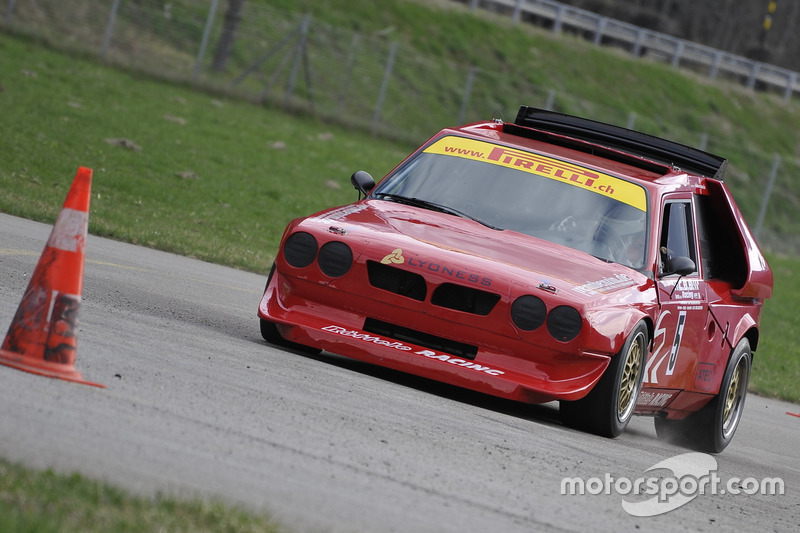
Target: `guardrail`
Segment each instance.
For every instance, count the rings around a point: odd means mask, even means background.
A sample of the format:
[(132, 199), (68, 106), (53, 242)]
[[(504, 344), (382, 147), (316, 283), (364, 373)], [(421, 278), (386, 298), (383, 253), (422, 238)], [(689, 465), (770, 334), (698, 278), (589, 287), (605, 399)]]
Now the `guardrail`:
[(720, 50), (633, 25), (550, 0), (454, 0), (469, 4), (471, 9), (485, 8), (503, 14), (509, 14), (513, 21), (530, 21), (549, 28), (555, 33), (569, 31), (582, 35), (597, 45), (612, 45), (628, 50), (633, 56), (650, 58), (669, 63), (674, 67), (682, 67), (703, 73), (710, 78), (724, 77), (736, 80), (751, 89), (772, 90), (782, 92), (784, 100), (789, 101), (795, 92), (800, 92), (800, 76), (797, 72), (756, 61)]

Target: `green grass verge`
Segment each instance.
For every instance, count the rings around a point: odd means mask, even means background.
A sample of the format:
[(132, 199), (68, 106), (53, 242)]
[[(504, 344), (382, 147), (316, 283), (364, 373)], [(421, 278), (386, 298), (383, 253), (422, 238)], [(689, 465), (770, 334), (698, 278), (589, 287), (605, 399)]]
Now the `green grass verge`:
[(217, 501), (192, 500), (184, 501), (159, 495), (153, 498), (135, 497), (122, 490), (87, 479), (77, 474), (67, 475), (56, 474), (51, 470), (37, 472), (0, 459), (0, 531), (8, 533), (51, 533), (71, 532), (94, 533), (154, 532), (161, 531), (196, 533), (208, 532), (255, 533), (277, 533), (283, 530), (267, 516), (257, 514)]

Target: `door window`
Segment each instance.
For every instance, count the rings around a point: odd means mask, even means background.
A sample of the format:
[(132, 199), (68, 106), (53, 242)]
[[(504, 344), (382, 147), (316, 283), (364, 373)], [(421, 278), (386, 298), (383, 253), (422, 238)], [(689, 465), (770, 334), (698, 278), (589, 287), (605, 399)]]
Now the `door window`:
[(695, 246), (691, 202), (687, 201), (667, 202), (665, 207), (661, 241), (660, 246), (662, 265), (667, 258), (674, 257), (687, 257), (697, 264), (697, 256)]

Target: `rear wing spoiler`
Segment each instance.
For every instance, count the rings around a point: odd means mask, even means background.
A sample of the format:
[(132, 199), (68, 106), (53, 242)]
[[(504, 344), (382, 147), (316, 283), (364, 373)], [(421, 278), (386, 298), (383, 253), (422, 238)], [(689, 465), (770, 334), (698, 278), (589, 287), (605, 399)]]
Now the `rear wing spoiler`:
[[(528, 128), (549, 134), (547, 141), (556, 144), (565, 144), (572, 148), (581, 148), (572, 143), (559, 142), (558, 136), (566, 137), (632, 155), (690, 173), (722, 181), (727, 168), (727, 159), (698, 149), (651, 135), (621, 127), (579, 117), (521, 105), (513, 125), (506, 124), (504, 129), (510, 133), (530, 137), (535, 137), (521, 128)], [(643, 162), (643, 168), (651, 168)]]

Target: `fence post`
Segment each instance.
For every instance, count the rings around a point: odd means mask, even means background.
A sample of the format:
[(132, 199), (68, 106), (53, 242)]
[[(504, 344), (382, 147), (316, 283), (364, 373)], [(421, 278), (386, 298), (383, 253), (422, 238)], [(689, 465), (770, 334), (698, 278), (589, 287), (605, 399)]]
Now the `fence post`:
[(554, 109), (556, 93), (554, 89), (552, 89), (552, 88), (548, 90), (548, 95), (545, 104), (544, 108), (549, 111), (553, 111)]
[(8, 3), (5, 19), (6, 24), (11, 22), (16, 0), (10, 0), (9, 5)]
[(194, 69), (192, 75), (192, 81), (195, 81), (200, 72), (204, 55), (212, 25), (215, 18), (218, 5), (218, 0), (212, 0), (207, 19), (202, 38), (200, 47)]
[(757, 62), (753, 62), (751, 70), (746, 85), (747, 88), (751, 89), (755, 89), (757, 79), (761, 68), (761, 63)]
[[(294, 91), (300, 61), (305, 61), (307, 52), (306, 47), (308, 32), (311, 16), (310, 14), (306, 14), (303, 19), (301, 25), (300, 36), (298, 42), (294, 59), (290, 73), (285, 96), (285, 105), (288, 106)], [(310, 80), (306, 79), (306, 81), (310, 96)], [(308, 73), (306, 70), (306, 77), (308, 78)]]
[(709, 137), (708, 133), (706, 132), (702, 132), (698, 148), (699, 150), (706, 151), (708, 143)]
[(602, 17), (597, 20), (597, 24), (593, 41), (594, 46), (599, 46), (602, 42), (603, 35), (608, 22), (608, 17)]
[(374, 112), (372, 122), (372, 133), (375, 134), (377, 133), (383, 105), (389, 81), (393, 68), (399, 42), (397, 41), (392, 43), (387, 60), (377, 102)]
[(566, 6), (563, 4), (559, 4), (557, 8), (556, 17), (553, 23), (553, 27), (552, 29), (553, 33), (560, 33), (562, 29), (563, 23), (564, 18), (566, 13)]
[(474, 66), (469, 69), (463, 95), (457, 123), (460, 124), (464, 123), (466, 119), (466, 113), (470, 98), (474, 82), (478, 69), (478, 68)]
[(632, 111), (630, 111), (628, 117), (626, 128), (630, 130), (634, 130), (636, 121), (637, 120), (637, 116), (636, 112)]
[(646, 31), (642, 28), (638, 28), (634, 44), (632, 51), (632, 55), (639, 58), (642, 54), (643, 48), (644, 39), (645, 41)]
[(790, 72), (787, 80), (787, 84), (784, 90), (784, 96), (783, 94), (784, 101), (789, 102), (791, 99), (796, 81), (797, 81), (797, 74), (794, 72)]
[(723, 52), (718, 50), (713, 54), (713, 59), (708, 75), (709, 78), (714, 79), (718, 75), (719, 69), (723, 56)]
[(767, 187), (762, 198), (762, 201), (758, 218), (754, 231), (755, 238), (758, 239), (762, 228), (765, 216), (776, 179), (781, 159), (779, 154), (775, 153), (774, 156)]
[(120, 0), (114, 0), (109, 17), (104, 37), (101, 53), (101, 57), (105, 59), (108, 48), (109, 49), (116, 17), (118, 10)]
[(523, 0), (516, 0), (516, 3), (513, 12), (512, 17), (512, 21), (517, 22), (519, 21), (520, 17), (521, 8)]
[(360, 34), (354, 32), (351, 43), (344, 72), (345, 72), (343, 79), (338, 99), (338, 113), (341, 114), (344, 109), (349, 91), (350, 85), (355, 64), (357, 47), (360, 40)]
[(671, 66), (676, 68), (679, 67), (682, 54), (684, 50), (684, 41), (679, 39), (676, 42), (675, 52), (672, 59)]

